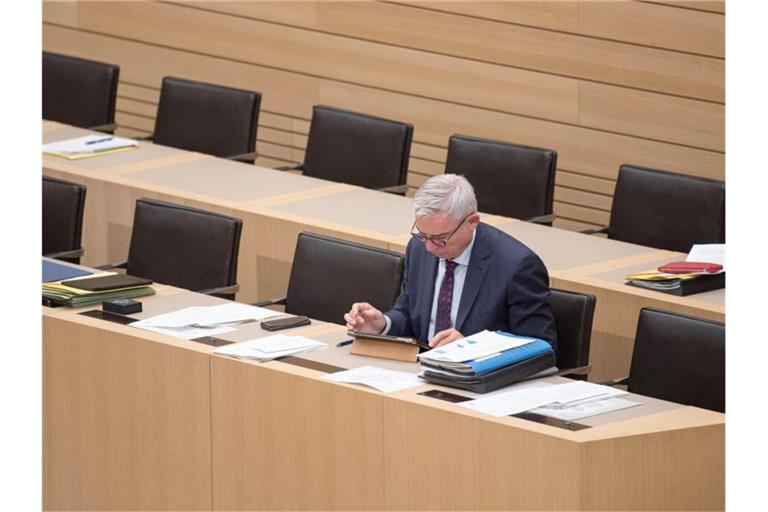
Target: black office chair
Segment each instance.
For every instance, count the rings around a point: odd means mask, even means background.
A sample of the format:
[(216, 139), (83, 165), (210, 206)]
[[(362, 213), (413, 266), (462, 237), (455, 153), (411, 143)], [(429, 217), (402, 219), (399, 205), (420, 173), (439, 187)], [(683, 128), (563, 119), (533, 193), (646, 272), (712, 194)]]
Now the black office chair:
[(629, 377), (615, 382), (619, 384), (627, 384), (628, 391), (682, 404), (695, 406), (725, 413), (725, 327), (723, 323), (650, 308), (643, 308), (640, 313)]
[(155, 143), (245, 162), (253, 163), (256, 156), (255, 146), (261, 97), (259, 92), (249, 91), (173, 77), (164, 77), (162, 84), (154, 132), (150, 137)]
[(255, 305), (263, 306), (275, 304), (284, 304), (286, 313), (304, 315), (327, 322), (342, 323), (344, 315), (354, 302), (366, 301), (384, 312), (393, 306), (400, 292), (404, 268), (404, 257), (399, 254), (386, 250), (310, 233), (302, 232), (298, 237), (286, 298), (261, 302)]
[(300, 169), (304, 175), (396, 193), (404, 193), (407, 189), (406, 181), (413, 129), (411, 124), (393, 121), (327, 106), (318, 105), (313, 108), (313, 113), (305, 156), (303, 164), (295, 167), (285, 167), (280, 170)]
[(593, 319), (596, 299), (593, 295), (555, 289), (550, 289), (549, 303), (552, 309), (556, 324), (557, 336), (557, 365), (559, 370), (558, 374), (580, 380), (586, 380), (590, 369), (589, 357)]
[(554, 150), (524, 146), (501, 141), (471, 137), (459, 134), (450, 136), (445, 173), (463, 174), (473, 186), (476, 192), (480, 211), (550, 225), (554, 219), (553, 202), (557, 154)]
[(86, 189), (84, 185), (73, 183), (63, 180), (42, 176), (42, 248), (44, 256), (55, 258), (78, 264), (84, 251), (81, 245), (81, 240)]
[(137, 199), (127, 262), (116, 265), (106, 266), (100, 268), (125, 268), (128, 274), (151, 279), (157, 282), (233, 300), (239, 287), (237, 283), (237, 266), (242, 223), (239, 219), (184, 206), (147, 198)]
[(119, 66), (43, 51), (42, 68), (42, 115), (44, 119), (60, 122), (80, 127), (112, 133), (115, 128), (115, 108), (117, 87), (119, 75)]
[(725, 182), (624, 164), (620, 168), (614, 195), (609, 226), (601, 229), (583, 231), (590, 234), (601, 232), (607, 233), (608, 238), (641, 245), (682, 252), (689, 252), (693, 244), (725, 243)]

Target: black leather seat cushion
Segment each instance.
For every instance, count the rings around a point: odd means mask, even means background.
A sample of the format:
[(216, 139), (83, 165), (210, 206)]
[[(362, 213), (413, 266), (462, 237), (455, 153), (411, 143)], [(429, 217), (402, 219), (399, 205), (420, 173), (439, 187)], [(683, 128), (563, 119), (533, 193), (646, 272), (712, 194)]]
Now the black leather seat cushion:
[(117, 86), (119, 74), (119, 66), (43, 51), (42, 86), (42, 118), (81, 127), (90, 127), (114, 123)]
[(456, 134), (450, 137), (445, 172), (464, 175), (473, 186), (477, 195), (479, 210), (488, 213), (523, 219), (553, 213), (553, 199), (557, 158), (557, 153), (552, 150), (519, 145), (510, 143)]
[(725, 325), (722, 323), (644, 307), (640, 314), (629, 377), (628, 391), (679, 403), (725, 412)]
[(689, 252), (693, 244), (725, 243), (725, 182), (629, 165), (621, 165), (617, 181), (607, 237), (627, 242), (681, 252)]
[[(54, 178), (43, 176), (42, 181), (42, 248), (43, 254), (47, 254), (80, 249), (86, 191), (86, 186)], [(61, 258), (67, 261), (79, 263), (79, 258)]]
[(380, 188), (404, 184), (406, 180), (413, 128), (412, 125), (326, 106), (319, 105), (314, 107), (304, 162), (302, 167), (304, 175), (371, 188)]
[[(557, 335), (557, 365), (560, 370), (583, 367), (589, 364), (589, 358), (593, 318), (596, 300), (593, 295), (579, 293), (556, 289), (551, 289), (549, 300), (556, 323)], [(586, 376), (579, 375), (578, 379), (586, 379)]]
[(344, 323), (343, 316), (354, 302), (368, 302), (382, 311), (390, 309), (399, 295), (404, 267), (403, 256), (390, 251), (309, 233), (299, 233), (286, 298), (286, 313), (306, 315), (326, 322)]
[(205, 211), (147, 198), (137, 199), (126, 271), (132, 275), (148, 278), (158, 282), (196, 291), (237, 284), (237, 264), (242, 220)]
[(222, 157), (227, 157), (254, 152), (261, 97), (260, 93), (172, 77), (164, 77), (162, 85), (154, 134), (154, 142), (160, 144)]

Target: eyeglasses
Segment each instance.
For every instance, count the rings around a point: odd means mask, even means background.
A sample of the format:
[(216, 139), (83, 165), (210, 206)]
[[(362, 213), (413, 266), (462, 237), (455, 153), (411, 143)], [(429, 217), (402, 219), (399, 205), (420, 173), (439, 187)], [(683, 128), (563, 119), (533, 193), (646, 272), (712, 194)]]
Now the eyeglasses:
[[(429, 241), (439, 247), (445, 247), (450, 239), (467, 220), (472, 214), (471, 213), (465, 217), (461, 221), (450, 233), (436, 236), (428, 236), (421, 233), (416, 226), (416, 220), (411, 229), (411, 236), (415, 239), (423, 243)], [(413, 231), (415, 227), (416, 231)]]

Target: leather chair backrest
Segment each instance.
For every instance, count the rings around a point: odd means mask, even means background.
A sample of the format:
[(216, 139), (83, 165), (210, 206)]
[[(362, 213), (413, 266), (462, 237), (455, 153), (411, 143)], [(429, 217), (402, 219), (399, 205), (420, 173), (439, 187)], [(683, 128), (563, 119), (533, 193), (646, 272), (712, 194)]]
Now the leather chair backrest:
[(304, 315), (327, 322), (344, 323), (343, 316), (354, 302), (366, 301), (382, 311), (390, 310), (400, 293), (404, 267), (404, 257), (394, 252), (314, 234), (303, 232), (298, 237), (286, 298), (286, 313)]
[[(81, 247), (81, 238), (86, 190), (86, 186), (54, 178), (43, 176), (42, 181), (42, 246), (43, 254), (47, 254), (65, 251), (76, 250)], [(61, 258), (63, 260), (79, 264), (79, 258)]]
[(682, 252), (689, 252), (693, 244), (725, 243), (725, 182), (629, 165), (621, 165), (614, 195), (608, 234), (609, 238), (652, 247)]
[(629, 376), (628, 391), (678, 403), (725, 412), (725, 324), (717, 322), (644, 307), (640, 313)]
[(127, 264), (127, 274), (148, 278), (161, 283), (196, 291), (236, 284), (238, 255), (242, 223), (239, 219), (197, 209), (147, 198), (137, 199)]
[(162, 84), (154, 133), (154, 142), (160, 144), (221, 157), (228, 157), (253, 152), (255, 147), (261, 97), (261, 93), (171, 77), (164, 77)]
[(116, 95), (119, 73), (119, 66), (43, 51), (42, 86), (42, 115), (44, 119), (60, 122), (80, 127), (92, 127), (114, 123)]
[(411, 124), (393, 121), (327, 106), (318, 105), (313, 108), (313, 112), (304, 162), (302, 167), (304, 175), (371, 188), (379, 188), (405, 184), (407, 173), (413, 129)]
[[(557, 335), (557, 365), (560, 370), (583, 367), (589, 364), (589, 358), (593, 320), (596, 298), (592, 295), (556, 289), (551, 289), (549, 299), (556, 325)], [(573, 377), (582, 380), (586, 380), (586, 375), (579, 375)]]
[(553, 150), (525, 146), (501, 141), (471, 137), (459, 134), (450, 136), (445, 173), (463, 174), (475, 189), (480, 211), (488, 213), (523, 219), (552, 213), (557, 153)]

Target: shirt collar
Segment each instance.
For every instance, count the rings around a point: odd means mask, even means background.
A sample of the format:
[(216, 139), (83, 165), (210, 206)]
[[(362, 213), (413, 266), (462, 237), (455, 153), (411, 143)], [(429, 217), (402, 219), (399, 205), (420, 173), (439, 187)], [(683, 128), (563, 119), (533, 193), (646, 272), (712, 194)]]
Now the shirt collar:
[(476, 235), (477, 229), (473, 229), (472, 239), (468, 245), (462, 253), (458, 256), (452, 260), (456, 263), (460, 265), (468, 265), (469, 263), (473, 247), (475, 242)]

